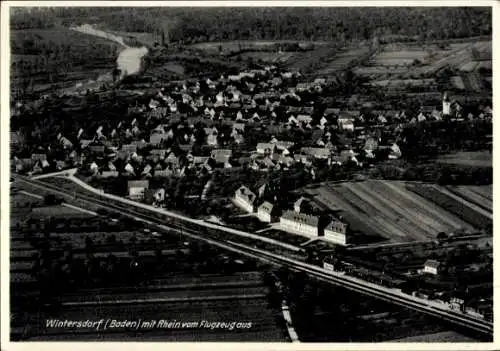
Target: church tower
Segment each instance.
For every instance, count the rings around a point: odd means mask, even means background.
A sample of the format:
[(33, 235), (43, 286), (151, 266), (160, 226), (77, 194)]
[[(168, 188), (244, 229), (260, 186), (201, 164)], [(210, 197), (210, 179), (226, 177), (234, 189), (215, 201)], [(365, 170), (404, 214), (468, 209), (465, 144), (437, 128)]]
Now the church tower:
[(443, 98), (443, 103), (442, 112), (443, 116), (449, 116), (451, 113), (451, 103), (449, 98), (447, 92), (445, 92)]

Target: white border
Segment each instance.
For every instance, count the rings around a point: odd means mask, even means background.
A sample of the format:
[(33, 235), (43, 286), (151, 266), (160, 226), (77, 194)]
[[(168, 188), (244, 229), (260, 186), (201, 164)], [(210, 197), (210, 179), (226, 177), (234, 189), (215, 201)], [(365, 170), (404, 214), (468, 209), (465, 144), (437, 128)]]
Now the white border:
[[(152, 7), (157, 6), (181, 7), (185, 6), (216, 7), (228, 7), (295, 6), (371, 7), (388, 6), (393, 7), (416, 6), (420, 7), (459, 6), (491, 6), (493, 11), (493, 102), (493, 109), (498, 108), (498, 94), (499, 84), (495, 79), (500, 66), (498, 60), (500, 45), (495, 39), (500, 37), (499, 29), (500, 23), (499, 2), (485, 0), (465, 1), (461, 0), (455, 1), (446, 0), (436, 1), (358, 1), (203, 1), (76, 1), (72, 2), (62, 1), (2, 1), (1, 6), (0, 54), (1, 100), (0, 138), (1, 182), (0, 234), (1, 292), (1, 350), (66, 350), (70, 348), (74, 351), (83, 350), (107, 350), (111, 348), (123, 348), (124, 343), (114, 342), (9, 342), (10, 323), (9, 306), (9, 222), (10, 207), (8, 190), (10, 176), (9, 147), (9, 123), (10, 119), (9, 88), (10, 51), (9, 44), (9, 7), (53, 6), (57, 7), (80, 6)], [(133, 350), (143, 348), (158, 350), (171, 349), (191, 349), (196, 350), (203, 348), (214, 350), (370, 350), (494, 350), (500, 349), (497, 318), (500, 311), (497, 305), (499, 274), (495, 256), (494, 263), (494, 312), (495, 320), (494, 329), (495, 341), (491, 343), (306, 343), (298, 344), (274, 343), (181, 343), (137, 342), (125, 342), (126, 347)], [(495, 197), (497, 190), (497, 173), (494, 167), (494, 179), (493, 192)], [(494, 135), (500, 132), (498, 123), (493, 123)], [(500, 207), (499, 203), (494, 200), (494, 214)], [(497, 152), (496, 142), (494, 142), (494, 165)], [(493, 242), (495, 247), (499, 239), (495, 236)]]

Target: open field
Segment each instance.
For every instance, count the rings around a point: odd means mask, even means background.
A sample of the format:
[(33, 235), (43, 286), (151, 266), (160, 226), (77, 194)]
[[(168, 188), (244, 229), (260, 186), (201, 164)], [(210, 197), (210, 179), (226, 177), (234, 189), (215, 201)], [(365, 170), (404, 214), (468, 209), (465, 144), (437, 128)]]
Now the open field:
[(464, 221), (427, 200), (405, 189), (403, 182), (371, 180), (357, 183), (344, 183), (332, 185), (326, 184), (317, 189), (307, 191), (315, 196), (315, 200), (330, 207), (332, 211), (338, 211), (353, 228), (371, 236), (381, 236), (392, 242), (399, 242), (434, 239), (440, 231), (450, 231), (463, 227), (471, 229), (471, 226)]
[(484, 167), (493, 167), (492, 157), (492, 153), (485, 151), (480, 151), (478, 152), (459, 152), (452, 154), (443, 155), (438, 158), (438, 162), (452, 164), (469, 166)]

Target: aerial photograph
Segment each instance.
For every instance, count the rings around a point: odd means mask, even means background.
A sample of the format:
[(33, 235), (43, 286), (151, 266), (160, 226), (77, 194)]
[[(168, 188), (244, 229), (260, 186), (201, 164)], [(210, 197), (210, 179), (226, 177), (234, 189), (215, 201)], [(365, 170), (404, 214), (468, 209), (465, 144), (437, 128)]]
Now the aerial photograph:
[(8, 336), (12, 343), (46, 341), (358, 343), (493, 343), (493, 181), (492, 6), (401, 7), (277, 6), (177, 6), (135, 7), (122, 3), (112, 7), (82, 6), (8, 7), (10, 93), (6, 91), (11, 129), (5, 133), (11, 153), (3, 165), (10, 202), (6, 275), (9, 287)]

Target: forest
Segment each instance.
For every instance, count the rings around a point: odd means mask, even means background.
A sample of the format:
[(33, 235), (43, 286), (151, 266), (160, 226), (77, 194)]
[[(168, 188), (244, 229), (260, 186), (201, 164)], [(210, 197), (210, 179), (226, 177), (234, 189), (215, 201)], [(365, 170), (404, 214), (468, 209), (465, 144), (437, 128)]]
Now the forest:
[(67, 26), (88, 23), (102, 26), (111, 30), (131, 32), (152, 32), (163, 29), (170, 41), (188, 43), (228, 40), (328, 40), (351, 41), (366, 40), (376, 37), (381, 41), (402, 40), (418, 41), (459, 38), (492, 34), (492, 10), (487, 7), (444, 7), (440, 8), (408, 7), (271, 7), (246, 8), (242, 7), (210, 8), (165, 7), (157, 8), (121, 8), (115, 7), (101, 8), (93, 7), (47, 8), (14, 8), (11, 13), (11, 29), (49, 28), (60, 25)]

